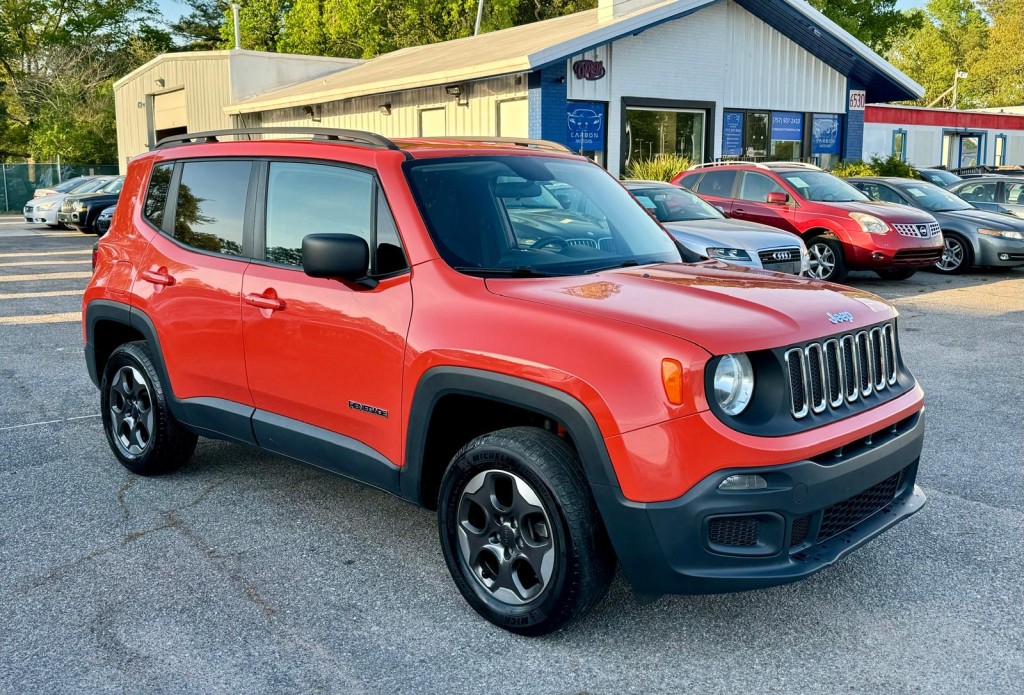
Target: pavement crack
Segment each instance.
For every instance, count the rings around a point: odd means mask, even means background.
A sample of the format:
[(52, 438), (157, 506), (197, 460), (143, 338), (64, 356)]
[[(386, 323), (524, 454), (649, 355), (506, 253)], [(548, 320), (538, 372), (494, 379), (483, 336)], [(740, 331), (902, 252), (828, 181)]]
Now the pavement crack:
[(126, 502), (126, 495), (130, 489), (134, 486), (138, 479), (136, 475), (129, 473), (129, 477), (125, 481), (119, 488), (116, 494), (116, 500), (122, 512), (123, 519), (127, 521), (131, 514)]

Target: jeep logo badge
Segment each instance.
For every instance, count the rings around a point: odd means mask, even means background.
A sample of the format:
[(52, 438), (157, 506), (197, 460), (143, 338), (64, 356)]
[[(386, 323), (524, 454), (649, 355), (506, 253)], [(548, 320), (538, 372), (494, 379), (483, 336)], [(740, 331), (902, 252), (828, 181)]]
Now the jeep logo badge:
[(847, 322), (853, 322), (854, 318), (851, 312), (827, 313), (826, 314), (829, 320), (833, 324), (837, 324)]

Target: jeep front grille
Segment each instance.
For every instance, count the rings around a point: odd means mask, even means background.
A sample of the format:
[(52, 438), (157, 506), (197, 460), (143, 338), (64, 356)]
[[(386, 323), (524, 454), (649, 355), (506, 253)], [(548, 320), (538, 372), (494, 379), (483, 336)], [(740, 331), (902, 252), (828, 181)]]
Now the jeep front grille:
[(801, 419), (812, 413), (819, 414), (830, 408), (836, 410), (865, 397), (889, 388), (897, 382), (897, 356), (893, 324), (887, 324), (869, 329), (790, 349), (783, 355), (788, 376), (790, 405), (793, 418)]

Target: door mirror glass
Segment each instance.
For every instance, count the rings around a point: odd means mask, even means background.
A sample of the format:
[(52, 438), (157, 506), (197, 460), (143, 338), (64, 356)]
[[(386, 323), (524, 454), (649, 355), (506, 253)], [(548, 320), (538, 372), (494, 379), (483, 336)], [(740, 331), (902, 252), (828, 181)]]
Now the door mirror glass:
[(766, 194), (765, 202), (770, 205), (786, 205), (789, 200), (789, 196), (783, 192), (774, 191)]
[(305, 273), (311, 277), (337, 279), (352, 282), (363, 280), (367, 277), (369, 269), (369, 246), (364, 238), (351, 234), (309, 234), (302, 239), (302, 266)]

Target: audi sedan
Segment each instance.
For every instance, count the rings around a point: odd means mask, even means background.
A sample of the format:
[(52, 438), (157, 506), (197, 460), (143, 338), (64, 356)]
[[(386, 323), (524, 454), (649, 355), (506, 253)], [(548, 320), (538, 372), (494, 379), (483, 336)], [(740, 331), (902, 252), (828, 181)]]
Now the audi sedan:
[(669, 183), (653, 181), (627, 181), (623, 184), (637, 199), (670, 233), (683, 248), (685, 259), (692, 262), (709, 259), (718, 260), (738, 265), (800, 275), (809, 271), (809, 257), (804, 242), (796, 235), (763, 224), (729, 219), (722, 212), (693, 193)]

